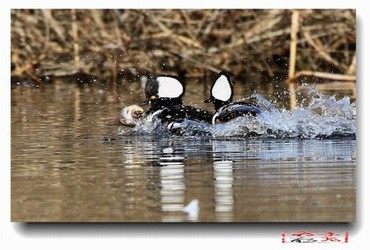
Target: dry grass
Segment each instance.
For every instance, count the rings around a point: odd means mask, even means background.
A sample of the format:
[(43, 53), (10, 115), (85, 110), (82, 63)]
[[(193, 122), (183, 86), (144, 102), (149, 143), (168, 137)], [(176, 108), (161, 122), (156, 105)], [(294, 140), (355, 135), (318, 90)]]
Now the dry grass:
[[(322, 75), (330, 80), (330, 75), (343, 75), (346, 81), (355, 79), (356, 60), (355, 56), (356, 44), (356, 17), (355, 10), (197, 10), (12, 10), (11, 41), (12, 78), (26, 78), (43, 83), (46, 77), (59, 77), (81, 75), (93, 76), (108, 82), (118, 82), (123, 79), (153, 72), (158, 73), (166, 73), (189, 77), (198, 76), (205, 76), (225, 70), (244, 81), (266, 82), (281, 80), (298, 80), (306, 75), (317, 81)], [(296, 50), (292, 55), (289, 62), (291, 49)]]

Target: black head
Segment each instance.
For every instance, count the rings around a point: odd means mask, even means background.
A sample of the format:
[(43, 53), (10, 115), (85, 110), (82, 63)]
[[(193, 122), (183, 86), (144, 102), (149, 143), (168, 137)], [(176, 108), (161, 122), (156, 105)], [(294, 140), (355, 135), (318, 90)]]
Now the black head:
[(156, 105), (161, 104), (161, 105), (168, 104), (182, 104), (182, 97), (184, 93), (184, 87), (182, 83), (175, 77), (171, 76), (159, 76), (155, 78), (152, 77), (147, 80), (145, 88), (146, 104)]
[(233, 86), (231, 82), (227, 73), (223, 72), (221, 72), (217, 77), (217, 78), (213, 84), (213, 85), (210, 92), (210, 98), (204, 102), (212, 102), (216, 110), (232, 102), (233, 96)]

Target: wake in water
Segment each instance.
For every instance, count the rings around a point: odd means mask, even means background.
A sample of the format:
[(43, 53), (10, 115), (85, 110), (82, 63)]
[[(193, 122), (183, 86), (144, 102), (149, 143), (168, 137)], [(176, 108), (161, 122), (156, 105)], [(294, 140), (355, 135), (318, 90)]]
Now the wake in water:
[[(262, 96), (258, 94), (252, 96), (256, 101), (256, 105), (260, 107), (264, 112), (256, 116), (239, 117), (229, 122), (220, 124), (212, 125), (200, 122), (186, 120), (181, 124), (182, 128), (181, 136), (211, 136), (215, 138), (238, 137), (279, 138), (306, 138), (310, 139), (317, 138), (348, 137), (355, 137), (356, 133), (356, 103), (350, 103), (350, 98), (346, 96), (340, 100), (336, 100), (335, 96), (328, 96), (321, 93), (313, 87), (304, 83), (297, 91), (306, 91), (310, 100), (308, 106), (302, 103), (298, 105), (299, 107), (293, 110), (279, 109), (275, 108), (273, 104)], [(164, 135), (169, 133), (167, 129), (157, 122), (145, 122), (132, 128), (126, 128), (119, 133), (122, 135), (130, 135), (134, 134), (138, 135), (153, 134)]]

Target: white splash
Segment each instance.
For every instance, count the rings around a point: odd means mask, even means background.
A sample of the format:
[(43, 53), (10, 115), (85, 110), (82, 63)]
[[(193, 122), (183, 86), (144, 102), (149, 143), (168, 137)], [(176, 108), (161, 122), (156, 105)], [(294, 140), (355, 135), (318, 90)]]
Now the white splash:
[(176, 98), (180, 97), (183, 93), (184, 92), (184, 88), (182, 84), (176, 78), (164, 76), (157, 77), (158, 87), (158, 96), (161, 98)]
[[(305, 105), (300, 103), (299, 108), (293, 110), (279, 109), (275, 108), (273, 104), (262, 96), (258, 94), (251, 96), (256, 99), (256, 104), (264, 111), (255, 117), (239, 117), (227, 123), (213, 125), (187, 120), (186, 119), (180, 124), (183, 129), (182, 136), (210, 136), (216, 138), (239, 137), (274, 138), (322, 138), (343, 137), (347, 136), (356, 137), (356, 103), (351, 103), (348, 96), (338, 100), (333, 96), (328, 96), (321, 93), (313, 87), (307, 85), (303, 85), (297, 90), (302, 90), (306, 92), (310, 102)], [(171, 134), (169, 130), (155, 119), (150, 122), (148, 120), (130, 129), (131, 133), (138, 134)]]
[(226, 101), (230, 99), (232, 94), (231, 83), (230, 83), (225, 75), (221, 75), (216, 81), (213, 86), (212, 89), (212, 96), (216, 99), (223, 101)]
[(300, 89), (308, 90), (308, 95), (311, 100), (307, 106), (302, 105), (298, 108), (293, 110), (277, 109), (267, 100), (259, 94), (254, 95), (257, 101), (257, 105), (265, 111), (255, 117), (239, 117), (227, 123), (214, 125), (212, 133), (212, 137), (246, 137), (253, 136), (263, 138), (305, 138), (309, 139), (316, 138), (323, 138), (339, 136), (356, 136), (356, 103), (351, 104), (348, 96), (338, 100), (333, 96), (327, 96), (319, 92), (313, 87), (304, 84)]

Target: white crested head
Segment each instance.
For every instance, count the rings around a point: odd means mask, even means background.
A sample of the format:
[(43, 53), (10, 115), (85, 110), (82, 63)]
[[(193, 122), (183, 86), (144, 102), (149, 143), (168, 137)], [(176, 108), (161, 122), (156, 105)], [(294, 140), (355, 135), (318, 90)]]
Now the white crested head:
[(158, 97), (161, 98), (176, 98), (180, 97), (183, 93), (184, 92), (184, 88), (182, 84), (176, 78), (165, 76), (159, 76), (158, 78), (157, 76), (158, 88)]
[(220, 75), (219, 77), (213, 85), (211, 93), (213, 98), (223, 101), (228, 101), (232, 96), (232, 89), (231, 84), (228, 79), (225, 75)]

